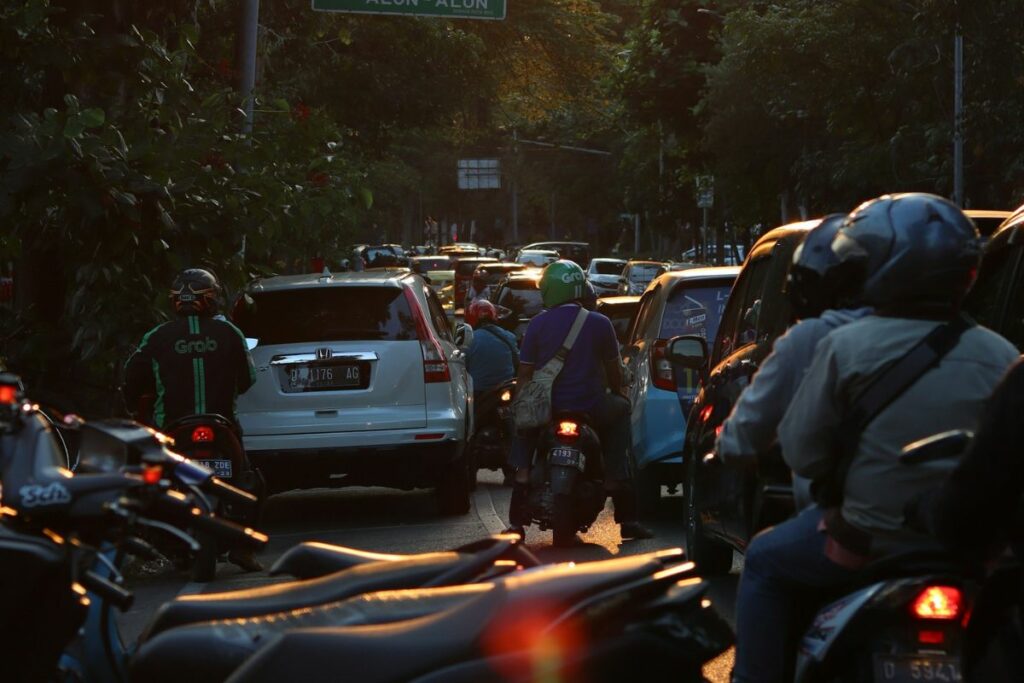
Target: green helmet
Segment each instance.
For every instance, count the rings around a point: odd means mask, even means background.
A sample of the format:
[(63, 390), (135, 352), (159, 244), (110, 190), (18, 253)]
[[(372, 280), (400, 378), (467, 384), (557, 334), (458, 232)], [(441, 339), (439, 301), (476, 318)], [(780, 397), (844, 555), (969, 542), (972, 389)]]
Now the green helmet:
[(586, 290), (586, 280), (584, 272), (578, 264), (567, 260), (559, 260), (548, 265), (544, 270), (539, 282), (539, 286), (544, 307), (551, 308), (583, 297)]

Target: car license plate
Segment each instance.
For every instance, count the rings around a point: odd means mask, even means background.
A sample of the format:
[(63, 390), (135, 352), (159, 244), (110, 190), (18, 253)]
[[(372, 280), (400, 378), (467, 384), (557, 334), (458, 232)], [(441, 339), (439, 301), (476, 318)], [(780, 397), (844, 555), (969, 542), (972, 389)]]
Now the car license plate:
[(585, 457), (583, 453), (577, 449), (571, 448), (553, 448), (549, 453), (549, 464), (559, 466), (574, 467), (582, 471), (585, 469)]
[(216, 459), (218, 460), (195, 460), (196, 463), (209, 469), (219, 478), (227, 479), (232, 477), (232, 464), (230, 460)]
[(922, 681), (944, 683), (957, 683), (962, 681), (959, 658), (937, 655), (874, 655), (874, 683), (917, 683)]
[(307, 364), (291, 365), (286, 368), (282, 382), (284, 391), (291, 393), (359, 388), (366, 386), (364, 373), (364, 369), (360, 364), (349, 363), (345, 364)]

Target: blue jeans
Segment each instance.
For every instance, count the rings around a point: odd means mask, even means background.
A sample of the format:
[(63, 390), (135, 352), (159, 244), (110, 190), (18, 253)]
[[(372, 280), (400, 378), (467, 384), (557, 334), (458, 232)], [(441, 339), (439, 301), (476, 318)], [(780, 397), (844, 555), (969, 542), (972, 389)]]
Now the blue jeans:
[(733, 679), (734, 683), (777, 683), (783, 680), (795, 657), (798, 640), (800, 601), (817, 590), (843, 584), (857, 575), (856, 571), (836, 564), (825, 556), (826, 532), (818, 528), (824, 512), (816, 506), (810, 506), (797, 516), (758, 534), (748, 546), (737, 596), (737, 643)]

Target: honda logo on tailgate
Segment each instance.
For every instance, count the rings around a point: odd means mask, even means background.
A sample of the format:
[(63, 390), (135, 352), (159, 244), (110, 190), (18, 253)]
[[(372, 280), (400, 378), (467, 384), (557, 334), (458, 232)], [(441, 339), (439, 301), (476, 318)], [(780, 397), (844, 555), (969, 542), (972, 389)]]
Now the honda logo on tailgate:
[(317, 360), (329, 360), (332, 356), (332, 348), (317, 348), (315, 354)]

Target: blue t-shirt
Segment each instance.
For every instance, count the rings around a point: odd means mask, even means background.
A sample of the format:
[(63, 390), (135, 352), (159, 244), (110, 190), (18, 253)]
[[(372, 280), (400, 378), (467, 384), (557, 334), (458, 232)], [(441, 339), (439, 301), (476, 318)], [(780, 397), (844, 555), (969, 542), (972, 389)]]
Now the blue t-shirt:
[(510, 379), (515, 375), (515, 365), (517, 361), (514, 356), (517, 343), (515, 336), (510, 332), (494, 325), (489, 324), (474, 330), (472, 343), (467, 353), (467, 368), (473, 380), (474, 393), (490, 390)]
[[(595, 312), (590, 312), (552, 388), (552, 410), (566, 410), (592, 413), (598, 409), (605, 398), (604, 361), (618, 361), (619, 351), (613, 325), (607, 317)], [(540, 313), (531, 320), (524, 336), (520, 353), (522, 362), (532, 364), (536, 371), (552, 359), (561, 347), (580, 309), (578, 304), (564, 304)]]

